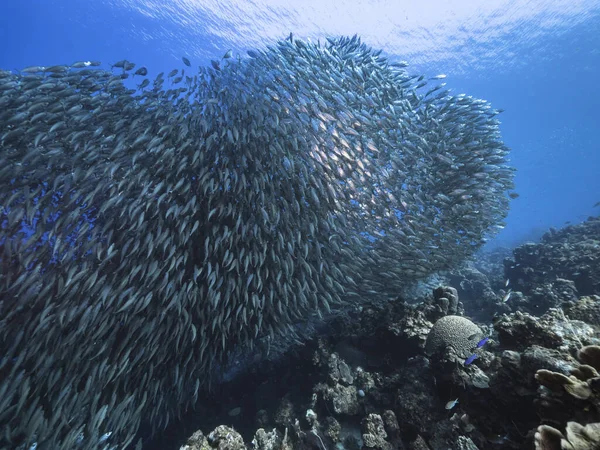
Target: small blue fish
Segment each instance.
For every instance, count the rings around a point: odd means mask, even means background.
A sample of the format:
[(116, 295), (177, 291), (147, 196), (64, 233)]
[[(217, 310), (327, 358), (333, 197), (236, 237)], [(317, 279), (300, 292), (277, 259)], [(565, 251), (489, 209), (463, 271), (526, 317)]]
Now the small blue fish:
[(484, 346), (489, 340), (489, 337), (484, 337), (486, 338), (481, 339), (477, 344), (476, 348), (480, 348)]
[(477, 354), (473, 354), (467, 358), (464, 363), (465, 366), (469, 365), (477, 358)]
[(458, 397), (457, 399), (447, 402), (446, 406), (445, 404), (445, 409), (450, 410), (454, 408), (459, 401)]

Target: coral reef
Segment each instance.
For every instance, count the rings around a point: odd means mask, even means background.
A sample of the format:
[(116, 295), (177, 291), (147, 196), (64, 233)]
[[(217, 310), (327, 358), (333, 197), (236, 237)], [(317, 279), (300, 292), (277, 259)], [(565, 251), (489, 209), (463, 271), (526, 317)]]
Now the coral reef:
[[(597, 319), (599, 292), (574, 297), (571, 280), (556, 278), (550, 286), (543, 277), (536, 280), (541, 284), (519, 289), (521, 301), (502, 307), (496, 294), (493, 305), (496, 310), (492, 323), (470, 320), (463, 313), (474, 306), (458, 295), (477, 278), (481, 291), (500, 292), (507, 288), (504, 275), (490, 280), (473, 265), (450, 276), (459, 287), (441, 286), (434, 288), (420, 304), (410, 304), (401, 300), (385, 304), (372, 304), (329, 323), (329, 331), (299, 347), (292, 357), (273, 370), (263, 372), (260, 385), (275, 386), (288, 379), (286, 395), (265, 402), (264, 389), (253, 395), (257, 405), (272, 411), (264, 417), (276, 417), (261, 423), (261, 428), (275, 430), (279, 443), (286, 432), (288, 447), (296, 449), (368, 449), (454, 450), (539, 449), (583, 450), (598, 448), (598, 428), (600, 421), (600, 330)], [(549, 285), (562, 307), (532, 308), (526, 304)], [(246, 441), (264, 442), (263, 431), (237, 423)], [(478, 355), (470, 364), (464, 365), (464, 358), (472, 352)], [(478, 346), (483, 337), (490, 338)], [(461, 275), (466, 282), (460, 287)]]
[(541, 237), (540, 242), (522, 245), (514, 250), (513, 257), (505, 260), (506, 275), (510, 280), (514, 290), (518, 290), (530, 297), (529, 307), (539, 309), (538, 314), (550, 307), (559, 306), (561, 302), (573, 300), (578, 296), (586, 296), (600, 293), (600, 218), (590, 218), (582, 224), (569, 226), (560, 230), (552, 229)]

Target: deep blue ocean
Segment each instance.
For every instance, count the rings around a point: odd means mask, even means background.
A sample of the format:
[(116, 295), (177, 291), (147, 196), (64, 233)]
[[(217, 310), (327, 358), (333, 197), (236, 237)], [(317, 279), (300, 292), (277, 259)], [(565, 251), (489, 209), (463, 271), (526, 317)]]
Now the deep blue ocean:
[(269, 0), (222, 2), (203, 0), (43, 0), (4, 0), (0, 5), (0, 68), (8, 70), (34, 65), (68, 64), (82, 60), (99, 60), (107, 65), (124, 58), (148, 67), (151, 80), (159, 72), (182, 66), (180, 57), (185, 55), (196, 65), (206, 65), (230, 49), (237, 54), (252, 48), (261, 48), (293, 32), (298, 37), (315, 41), (330, 36), (358, 34), (368, 45), (383, 49), (390, 59), (409, 61), (409, 71), (428, 75), (447, 74), (446, 84), (457, 93), (463, 93), (490, 101), (494, 107), (503, 109), (501, 129), (505, 143), (512, 149), (511, 162), (517, 168), (516, 191), (521, 196), (512, 202), (506, 228), (488, 246), (513, 245), (524, 240), (535, 240), (550, 227), (562, 227), (566, 222), (577, 223), (600, 211), (594, 204), (600, 200), (600, 148), (598, 136), (600, 128), (600, 2), (595, 0), (489, 1), (458, 0), (447, 2), (438, 1), (409, 6), (397, 1), (306, 1), (288, 2)]

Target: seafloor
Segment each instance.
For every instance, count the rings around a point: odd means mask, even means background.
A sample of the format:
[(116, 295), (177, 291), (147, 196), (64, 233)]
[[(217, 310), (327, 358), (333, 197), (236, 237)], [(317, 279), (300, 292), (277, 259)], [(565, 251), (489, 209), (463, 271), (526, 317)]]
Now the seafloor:
[[(457, 271), (440, 277), (442, 284), (418, 297), (418, 289), (386, 305), (370, 305), (335, 319), (304, 345), (293, 346), (277, 357), (262, 358), (227, 383), (216, 388), (200, 407), (148, 444), (151, 449), (305, 449), (408, 449), (413, 450), (472, 449), (600, 449), (600, 218), (589, 218), (585, 223), (547, 232), (538, 243), (527, 243), (513, 250), (499, 250), (481, 255)], [(438, 323), (428, 341), (428, 335), (437, 321), (447, 316), (461, 316), (468, 319), (449, 318)]]

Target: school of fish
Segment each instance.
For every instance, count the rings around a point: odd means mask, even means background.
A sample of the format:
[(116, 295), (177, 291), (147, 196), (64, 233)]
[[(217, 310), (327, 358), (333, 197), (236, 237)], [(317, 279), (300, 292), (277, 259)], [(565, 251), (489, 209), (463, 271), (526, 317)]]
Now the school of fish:
[[(82, 61), (69, 66), (29, 67), (17, 72), (0, 70), (0, 437), (0, 448), (89, 449), (142, 445), (136, 434), (143, 419), (160, 430), (194, 403), (234, 350), (251, 347), (258, 337), (294, 334), (292, 325), (366, 299), (393, 299), (407, 284), (464, 260), (500, 227), (507, 212), (514, 173), (499, 131), (498, 112), (485, 101), (449, 92), (438, 77), (408, 75), (405, 62), (392, 62), (354, 36), (313, 43), (291, 38), (241, 57), (229, 53), (194, 72), (187, 57), (183, 67), (149, 81), (148, 70), (123, 59), (106, 71), (97, 61)], [(137, 89), (127, 88), (130, 78), (140, 81)]]

